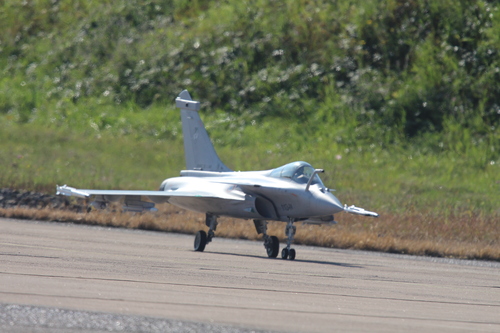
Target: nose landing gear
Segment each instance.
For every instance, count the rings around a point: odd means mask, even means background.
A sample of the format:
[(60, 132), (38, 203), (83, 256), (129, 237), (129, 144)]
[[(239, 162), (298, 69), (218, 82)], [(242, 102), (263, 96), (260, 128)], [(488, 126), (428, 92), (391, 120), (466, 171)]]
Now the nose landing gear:
[(290, 218), (285, 229), (285, 233), (287, 237), (287, 247), (283, 249), (281, 253), (282, 259), (285, 259), (294, 260), (296, 256), (296, 253), (295, 249), (291, 248), (291, 245), (293, 241), (296, 230), (296, 226), (293, 225), (294, 221), (294, 219)]

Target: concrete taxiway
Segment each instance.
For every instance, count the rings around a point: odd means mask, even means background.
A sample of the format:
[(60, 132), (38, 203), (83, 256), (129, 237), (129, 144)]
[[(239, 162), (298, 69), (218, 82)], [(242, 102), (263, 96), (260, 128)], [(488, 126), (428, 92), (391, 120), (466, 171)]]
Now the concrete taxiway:
[[(0, 219), (0, 304), (8, 305), (28, 305), (68, 311), (89, 311), (126, 316), (144, 316), (209, 324), (231, 325), (245, 329), (257, 329), (293, 332), (372, 331), (396, 332), (425, 331), (454, 332), (500, 332), (500, 263), (427, 258), (297, 246), (297, 260), (267, 259), (262, 243), (214, 238), (203, 253), (192, 251), (193, 236), (66, 224)], [(10, 326), (15, 332), (16, 322), (2, 323)], [(127, 331), (127, 327), (121, 327), (119, 331)]]

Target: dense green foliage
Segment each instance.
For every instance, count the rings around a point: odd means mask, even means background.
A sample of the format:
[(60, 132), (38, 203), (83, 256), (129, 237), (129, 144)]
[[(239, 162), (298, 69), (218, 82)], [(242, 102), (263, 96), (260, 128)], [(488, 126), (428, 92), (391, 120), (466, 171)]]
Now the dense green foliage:
[[(444, 196), (438, 189), (448, 188), (446, 205), (465, 208), (469, 205), (492, 212), (497, 208), (500, 154), (500, 6), (496, 1), (364, 0), (300, 0), (296, 1), (234, 0), (219, 1), (199, 0), (5, 0), (0, 11), (0, 122), (15, 129), (2, 137), (12, 144), (14, 135), (28, 128), (36, 133), (46, 133), (57, 128), (83, 138), (91, 134), (86, 144), (98, 145), (97, 139), (122, 136), (122, 143), (130, 143), (136, 138), (175, 144), (175, 155), (181, 155), (179, 117), (172, 101), (182, 89), (187, 89), (202, 103), (204, 116), (211, 135), (228, 165), (236, 169), (269, 168), (294, 159), (302, 159), (335, 169), (337, 179), (329, 179), (341, 187), (357, 186), (355, 197), (370, 192), (378, 207), (389, 210), (408, 209), (417, 195), (428, 194), (420, 207)], [(41, 173), (36, 180), (16, 180), (17, 171), (12, 168), (2, 182), (51, 184), (60, 176)], [(32, 151), (20, 142), (18, 148), (3, 146), (1, 160), (8, 165), (20, 146)], [(47, 169), (62, 168), (73, 162), (45, 160)], [(68, 166), (77, 167), (86, 157), (83, 147), (74, 147), (81, 159)], [(109, 181), (105, 186), (127, 187), (129, 179)], [(103, 176), (97, 176), (85, 186), (98, 184)], [(246, 147), (246, 152), (235, 152), (235, 147)], [(117, 164), (114, 160), (101, 165)], [(138, 171), (131, 178), (136, 182)]]
[[(325, 122), (355, 120), (357, 125), (365, 124), (380, 127), (379, 132), (391, 131), (391, 136), (397, 133), (414, 136), (423, 132), (443, 130), (449, 117), (476, 134), (484, 135), (500, 122), (500, 15), (498, 3), (491, 1), (429, 1), (425, 0), (393, 1), (209, 1), (137, 0), (125, 1), (38, 1), (6, 1), (0, 19), (2, 90), (1, 113), (13, 113), (18, 121), (25, 122), (39, 114), (50, 113), (59, 118), (90, 104), (134, 104), (141, 108), (157, 103), (170, 103), (174, 95), (183, 88), (189, 88), (199, 100), (208, 101), (214, 107), (236, 115), (292, 117), (298, 119), (322, 118)], [(100, 125), (106, 126), (110, 120), (100, 119)]]

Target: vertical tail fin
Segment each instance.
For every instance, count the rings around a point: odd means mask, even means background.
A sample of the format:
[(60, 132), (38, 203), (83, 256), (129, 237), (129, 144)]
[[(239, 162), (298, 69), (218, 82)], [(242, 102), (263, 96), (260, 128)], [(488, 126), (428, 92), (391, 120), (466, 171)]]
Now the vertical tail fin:
[(218, 156), (214, 148), (202, 121), (197, 111), (200, 109), (200, 103), (197, 101), (193, 101), (187, 90), (183, 90), (176, 99), (176, 106), (181, 109), (181, 114), (186, 164), (187, 170), (199, 170), (225, 172), (232, 170), (225, 166)]

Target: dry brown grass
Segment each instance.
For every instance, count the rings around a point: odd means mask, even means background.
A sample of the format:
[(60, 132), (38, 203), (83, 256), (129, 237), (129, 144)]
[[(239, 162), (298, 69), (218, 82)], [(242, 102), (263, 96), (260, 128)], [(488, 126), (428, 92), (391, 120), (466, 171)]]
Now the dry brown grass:
[[(477, 216), (467, 215), (442, 218), (428, 214), (414, 213), (401, 216), (382, 214), (379, 219), (371, 219), (343, 214), (337, 217), (340, 223), (335, 226), (298, 225), (295, 243), (308, 245), (337, 248), (366, 250), (430, 256), (490, 260), (500, 261), (500, 232), (499, 219), (493, 216)], [(159, 212), (153, 214), (149, 213), (137, 214), (108, 211), (92, 211), (88, 213), (78, 213), (61, 210), (20, 208), (0, 209), (0, 216), (12, 218), (32, 219), (86, 224), (192, 234), (201, 229), (205, 229), (203, 215), (182, 210), (170, 205), (160, 205)], [(251, 221), (247, 221), (228, 218), (220, 218), (216, 234), (219, 237), (260, 240)], [(269, 234), (277, 236), (285, 242), (284, 223), (273, 222), (269, 223)]]

